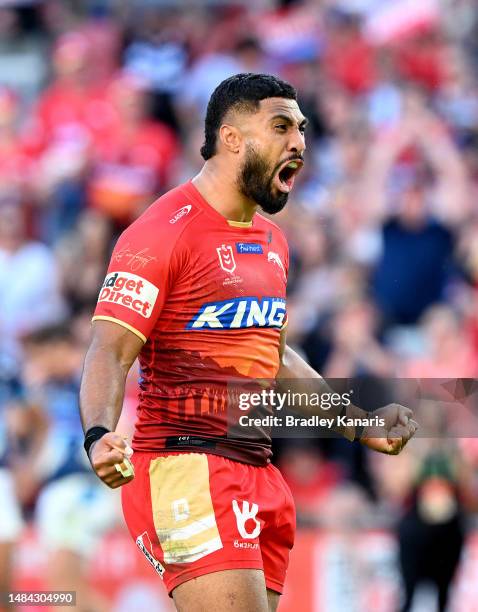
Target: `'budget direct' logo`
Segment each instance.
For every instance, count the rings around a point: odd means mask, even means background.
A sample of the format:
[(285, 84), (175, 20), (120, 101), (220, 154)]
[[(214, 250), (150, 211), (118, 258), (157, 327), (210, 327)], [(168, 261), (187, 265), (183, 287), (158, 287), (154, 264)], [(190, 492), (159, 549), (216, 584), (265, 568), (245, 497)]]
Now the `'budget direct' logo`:
[(233, 298), (229, 300), (218, 302), (205, 303), (187, 325), (187, 329), (235, 329), (251, 327), (264, 327), (281, 328), (286, 312), (285, 299), (274, 297), (265, 297), (261, 300), (254, 297), (246, 297), (242, 298)]
[(150, 317), (158, 295), (159, 290), (154, 285), (144, 278), (128, 272), (115, 272), (107, 275), (100, 291), (98, 302), (108, 302), (122, 305), (146, 318)]

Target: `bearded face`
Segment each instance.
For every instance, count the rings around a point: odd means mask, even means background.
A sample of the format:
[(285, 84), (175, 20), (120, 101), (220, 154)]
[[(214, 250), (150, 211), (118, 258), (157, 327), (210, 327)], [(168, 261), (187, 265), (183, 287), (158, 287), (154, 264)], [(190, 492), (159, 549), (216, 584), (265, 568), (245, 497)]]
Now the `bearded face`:
[(239, 191), (248, 198), (258, 204), (263, 211), (269, 214), (275, 214), (282, 210), (286, 205), (300, 158), (296, 155), (288, 160), (283, 160), (272, 168), (266, 158), (256, 151), (252, 146), (248, 145), (246, 151), (244, 162), (238, 176)]

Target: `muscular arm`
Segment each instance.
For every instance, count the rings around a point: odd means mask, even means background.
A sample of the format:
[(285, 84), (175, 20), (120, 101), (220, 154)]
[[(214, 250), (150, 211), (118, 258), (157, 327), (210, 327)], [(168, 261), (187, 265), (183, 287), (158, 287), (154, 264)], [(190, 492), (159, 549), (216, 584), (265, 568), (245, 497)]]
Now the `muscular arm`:
[[(280, 355), (281, 363), (276, 379), (279, 383), (279, 389), (281, 385), (280, 381), (287, 381), (288, 388), (293, 387), (292, 391), (300, 393), (332, 393), (334, 392), (320, 374), (313, 369), (299, 354), (286, 344), (286, 333), (284, 328), (281, 333)], [(319, 409), (315, 406), (309, 409), (311, 413), (316, 414), (321, 413), (325, 417), (329, 418), (338, 416), (342, 410), (342, 406), (336, 407), (332, 407), (328, 410)], [(337, 426), (333, 429), (341, 434), (352, 442), (355, 436), (355, 428)], [(347, 410), (347, 416), (352, 416), (355, 418), (359, 418), (367, 416), (365, 411), (351, 405)]]
[[(384, 427), (366, 427), (361, 435), (360, 440), (363, 444), (376, 451), (388, 454), (398, 454), (415, 432), (418, 426), (412, 418), (413, 414), (410, 409), (396, 404), (391, 404), (377, 410), (374, 414), (384, 418)], [(287, 380), (287, 388), (300, 393), (329, 393), (333, 392), (325, 380), (312, 368), (291, 348), (286, 343), (286, 334), (285, 329), (281, 331), (280, 354), (281, 363), (276, 379), (280, 385), (280, 380)], [(326, 417), (337, 417), (341, 412), (342, 406), (332, 407), (327, 411), (314, 406), (309, 409), (312, 414), (322, 413)], [(333, 429), (350, 441), (354, 440), (356, 434), (355, 427), (344, 427), (337, 425)], [(361, 418), (368, 416), (367, 412), (351, 404), (346, 409), (346, 417)]]
[[(123, 438), (114, 432), (122, 410), (126, 377), (131, 366), (143, 346), (142, 340), (132, 332), (120, 325), (113, 322), (98, 320), (93, 323), (93, 339), (86, 356), (80, 391), (80, 413), (84, 431), (96, 426), (101, 426), (111, 431), (90, 445), (89, 456), (93, 468), (98, 477), (112, 489), (124, 484), (133, 478), (134, 472), (128, 458), (132, 452)], [(118, 465), (123, 471), (118, 471)]]
[(436, 177), (434, 195), (436, 211), (442, 219), (452, 224), (463, 221), (470, 209), (470, 190), (464, 162), (457, 147), (445, 128), (440, 122), (438, 118), (429, 111), (423, 111), (423, 117), (417, 130), (417, 140)]
[(80, 411), (84, 432), (94, 426), (102, 426), (114, 431), (120, 417), (123, 401), (126, 377), (130, 368), (143, 346), (142, 340), (132, 332), (120, 325), (112, 322), (99, 320), (93, 323), (93, 339), (86, 355), (80, 393)]

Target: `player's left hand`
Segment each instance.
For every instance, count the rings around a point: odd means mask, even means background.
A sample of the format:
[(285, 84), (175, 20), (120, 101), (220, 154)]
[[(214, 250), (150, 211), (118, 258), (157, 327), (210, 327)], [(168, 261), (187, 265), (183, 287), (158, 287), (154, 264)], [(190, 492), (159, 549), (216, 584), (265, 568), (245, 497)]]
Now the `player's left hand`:
[(390, 404), (373, 412), (373, 417), (377, 417), (383, 420), (384, 425), (370, 426), (365, 428), (361, 437), (360, 442), (369, 448), (378, 452), (387, 454), (396, 455), (400, 453), (408, 441), (415, 433), (418, 427), (418, 423), (413, 418), (413, 413), (411, 409), (398, 404)]

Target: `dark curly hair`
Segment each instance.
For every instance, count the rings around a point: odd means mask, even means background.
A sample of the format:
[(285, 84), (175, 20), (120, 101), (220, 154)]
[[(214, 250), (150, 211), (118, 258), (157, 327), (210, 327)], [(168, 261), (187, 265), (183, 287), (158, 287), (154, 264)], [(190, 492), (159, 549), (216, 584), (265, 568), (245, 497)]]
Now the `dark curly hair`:
[(297, 93), (293, 86), (269, 74), (241, 73), (230, 77), (219, 84), (212, 94), (208, 104), (205, 122), (205, 140), (200, 152), (205, 161), (215, 156), (217, 135), (222, 121), (230, 109), (234, 108), (249, 112), (257, 111), (261, 100), (272, 97), (276, 97), (297, 100)]

